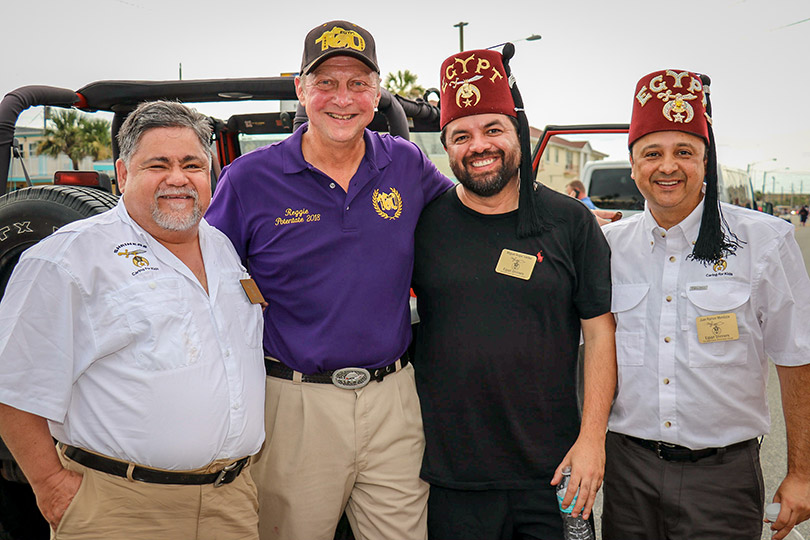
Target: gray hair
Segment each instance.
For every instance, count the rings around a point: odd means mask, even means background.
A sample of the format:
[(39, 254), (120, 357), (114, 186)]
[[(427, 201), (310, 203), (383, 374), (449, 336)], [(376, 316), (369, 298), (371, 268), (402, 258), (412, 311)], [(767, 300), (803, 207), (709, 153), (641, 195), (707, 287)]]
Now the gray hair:
[(120, 152), (119, 156), (128, 167), (131, 157), (135, 152), (140, 139), (146, 131), (156, 128), (173, 127), (182, 127), (192, 129), (209, 158), (211, 160), (211, 151), (210, 147), (212, 130), (208, 117), (178, 102), (164, 101), (142, 102), (127, 118), (121, 127), (117, 135)]

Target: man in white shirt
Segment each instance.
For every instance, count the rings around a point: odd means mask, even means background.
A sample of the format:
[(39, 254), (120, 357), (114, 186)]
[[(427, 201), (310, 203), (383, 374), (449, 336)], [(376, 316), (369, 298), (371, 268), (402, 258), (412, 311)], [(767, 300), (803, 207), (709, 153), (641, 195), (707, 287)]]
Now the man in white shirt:
[(263, 441), (263, 361), (261, 349), (261, 308), (249, 300), (239, 281), (248, 277), (227, 237), (201, 219), (210, 201), (210, 126), (206, 117), (177, 103), (155, 102), (141, 105), (127, 118), (118, 136), (122, 154), (115, 167), (123, 195), (116, 208), (94, 217), (67, 225), (25, 252), (18, 263), (0, 305), (0, 433), (32, 485), (39, 507), (58, 539), (153, 539), (258, 538), (256, 490), (246, 466)]
[(783, 508), (773, 527), (778, 540), (810, 515), (810, 436), (807, 429), (810, 404), (803, 396), (810, 380), (810, 282), (790, 224), (764, 214), (717, 202), (716, 148), (711, 128), (708, 77), (685, 71), (665, 70), (646, 75), (637, 85), (629, 137), (633, 178), (646, 200), (645, 212), (603, 227), (612, 250), (613, 311), (617, 322), (618, 391), (609, 421), (603, 523), (604, 540), (661, 539), (760, 539), (764, 498), (758, 439), (769, 431), (769, 415), (765, 393), (769, 357), (775, 362), (780, 381), (788, 435), (788, 474), (773, 497)]

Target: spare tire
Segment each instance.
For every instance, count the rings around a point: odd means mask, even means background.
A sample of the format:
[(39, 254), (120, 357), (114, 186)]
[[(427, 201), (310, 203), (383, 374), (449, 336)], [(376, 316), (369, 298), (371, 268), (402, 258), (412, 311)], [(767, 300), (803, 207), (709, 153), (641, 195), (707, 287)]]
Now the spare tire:
[(59, 228), (71, 222), (98, 214), (112, 208), (117, 204), (118, 196), (95, 188), (47, 185), (26, 188), (12, 192), (0, 197), (0, 298), (4, 294), (6, 286), (13, 270), (22, 252)]

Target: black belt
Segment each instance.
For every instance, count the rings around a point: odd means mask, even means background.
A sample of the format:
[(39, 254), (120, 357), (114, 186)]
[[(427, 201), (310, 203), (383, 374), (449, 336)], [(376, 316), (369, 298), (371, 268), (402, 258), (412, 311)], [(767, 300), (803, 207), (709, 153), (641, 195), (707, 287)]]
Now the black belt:
[(643, 439), (627, 435), (620, 434), (628, 440), (642, 447), (652, 451), (661, 459), (673, 462), (695, 462), (701, 459), (715, 455), (722, 451), (723, 452), (736, 449), (751, 444), (758, 439), (751, 439), (720, 448), (708, 448), (697, 450), (693, 450), (686, 447), (661, 441), (655, 441)]
[[(131, 478), (145, 483), (195, 485), (212, 484), (216, 487), (233, 482), (240, 474), (248, 462), (249, 457), (245, 457), (224, 467), (221, 471), (209, 473), (192, 473), (158, 470), (135, 465), (132, 470)], [(73, 446), (63, 445), (65, 449), (65, 455), (73, 461), (92, 469), (124, 478), (128, 478), (129, 463), (98, 455)]]
[[(301, 382), (328, 384), (332, 384), (345, 389), (358, 389), (364, 387), (372, 380), (380, 382), (388, 375), (406, 366), (410, 362), (407, 352), (398, 360), (400, 368), (397, 368), (397, 361), (383, 367), (374, 369), (368, 369), (356, 367), (348, 367), (330, 371), (326, 371), (313, 374), (301, 374)], [(288, 380), (293, 380), (296, 371), (282, 363), (265, 357), (266, 375)]]

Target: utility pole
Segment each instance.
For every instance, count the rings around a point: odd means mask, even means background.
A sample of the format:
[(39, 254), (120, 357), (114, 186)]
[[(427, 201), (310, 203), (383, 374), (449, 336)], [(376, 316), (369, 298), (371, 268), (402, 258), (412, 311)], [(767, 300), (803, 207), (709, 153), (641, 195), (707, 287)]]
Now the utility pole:
[(463, 30), (464, 26), (468, 25), (470, 23), (466, 22), (460, 22), (452, 26), (459, 28), (459, 42), (460, 52), (464, 52), (464, 34)]
[(178, 80), (182, 80), (182, 64), (180, 61), (179, 66), (179, 76)]

